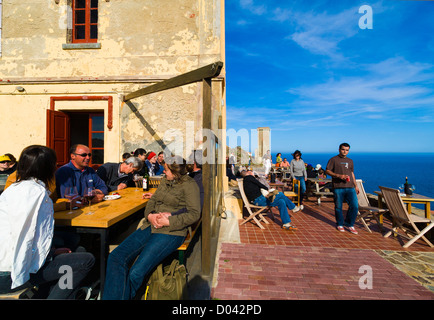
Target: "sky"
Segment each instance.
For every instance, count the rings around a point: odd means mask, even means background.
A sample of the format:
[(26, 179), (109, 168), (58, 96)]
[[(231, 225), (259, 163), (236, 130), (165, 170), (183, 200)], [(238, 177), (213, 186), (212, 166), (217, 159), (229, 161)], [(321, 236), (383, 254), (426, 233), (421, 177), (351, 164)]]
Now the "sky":
[[(225, 0), (226, 27), (226, 86), (227, 128), (239, 133), (244, 128), (249, 132), (259, 127), (269, 127), (271, 131), (271, 154), (291, 152), (298, 149), (304, 152), (337, 152), (340, 142), (350, 143), (352, 152), (434, 152), (434, 1), (406, 1), (394, 0), (372, 1), (342, 0)], [(257, 139), (254, 130), (248, 143), (251, 152), (255, 152)]]

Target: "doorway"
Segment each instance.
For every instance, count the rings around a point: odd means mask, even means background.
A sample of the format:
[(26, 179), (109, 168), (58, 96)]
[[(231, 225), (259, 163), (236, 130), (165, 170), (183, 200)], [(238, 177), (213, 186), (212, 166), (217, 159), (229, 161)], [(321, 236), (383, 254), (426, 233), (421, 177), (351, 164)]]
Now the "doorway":
[(104, 112), (96, 111), (85, 111), (81, 110), (73, 111), (63, 111), (47, 110), (47, 145), (55, 150), (57, 155), (59, 167), (69, 162), (70, 155), (69, 152), (70, 147), (75, 144), (84, 144), (88, 146), (92, 155), (91, 160), (89, 165), (95, 169), (104, 163)]
[(89, 148), (92, 154), (90, 166), (101, 166), (104, 162), (104, 112), (94, 112), (90, 113), (86, 112), (68, 112), (70, 124), (70, 146), (77, 144), (86, 144)]

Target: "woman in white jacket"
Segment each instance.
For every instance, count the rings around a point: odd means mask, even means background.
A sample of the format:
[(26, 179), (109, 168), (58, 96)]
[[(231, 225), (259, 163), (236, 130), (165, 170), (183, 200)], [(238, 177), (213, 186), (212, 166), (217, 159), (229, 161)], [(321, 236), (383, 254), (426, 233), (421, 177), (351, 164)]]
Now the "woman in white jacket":
[(53, 299), (65, 299), (72, 298), (75, 290), (93, 266), (95, 258), (89, 253), (77, 253), (57, 254), (51, 250), (54, 226), (53, 209), (53, 203), (49, 196), (49, 184), (54, 181), (54, 173), (56, 169), (56, 156), (55, 151), (45, 146), (33, 145), (24, 149), (19, 160), (17, 170), (17, 181), (4, 191), (0, 197), (0, 293), (9, 293), (23, 288), (53, 281), (58, 283), (51, 288), (48, 298)]

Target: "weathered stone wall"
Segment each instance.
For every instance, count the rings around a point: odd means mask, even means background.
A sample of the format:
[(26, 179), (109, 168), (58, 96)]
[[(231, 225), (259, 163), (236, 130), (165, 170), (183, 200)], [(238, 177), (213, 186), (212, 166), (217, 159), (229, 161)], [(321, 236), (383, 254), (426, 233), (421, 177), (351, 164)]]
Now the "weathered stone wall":
[[(109, 95), (113, 97), (113, 129), (105, 132), (105, 161), (118, 161), (121, 153), (141, 146), (158, 152), (160, 146), (132, 112), (128, 106), (121, 101), (121, 96), (153, 83), (193, 70), (216, 61), (224, 61), (224, 31), (223, 0), (131, 0), (113, 1), (99, 0), (98, 43), (99, 49), (71, 49), (67, 42), (67, 29), (71, 19), (68, 15), (70, 0), (60, 0), (57, 5), (54, 0), (3, 0), (2, 31), (2, 54), (0, 61), (0, 126), (7, 129), (7, 137), (0, 144), (0, 154), (10, 152), (18, 155), (25, 146), (31, 143), (46, 144), (46, 110), (50, 107), (49, 102), (51, 96)], [(186, 125), (193, 123), (195, 130), (202, 125), (201, 84), (193, 84), (131, 100), (156, 133), (168, 144), (173, 143), (173, 138), (163, 139), (166, 132), (180, 132), (186, 135)], [(56, 105), (56, 110), (104, 110), (107, 122), (106, 106), (80, 102)], [(214, 90), (213, 103), (224, 110), (224, 81), (213, 81)], [(26, 91), (18, 92), (17, 86), (23, 87)], [(221, 79), (226, 74), (223, 69)]]

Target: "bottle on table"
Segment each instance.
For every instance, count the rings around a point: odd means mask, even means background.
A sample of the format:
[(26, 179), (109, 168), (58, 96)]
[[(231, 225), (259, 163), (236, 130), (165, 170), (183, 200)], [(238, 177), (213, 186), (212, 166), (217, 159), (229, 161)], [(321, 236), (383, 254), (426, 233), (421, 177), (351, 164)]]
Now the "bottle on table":
[(148, 172), (146, 172), (143, 177), (143, 191), (149, 191), (149, 180), (150, 178)]

